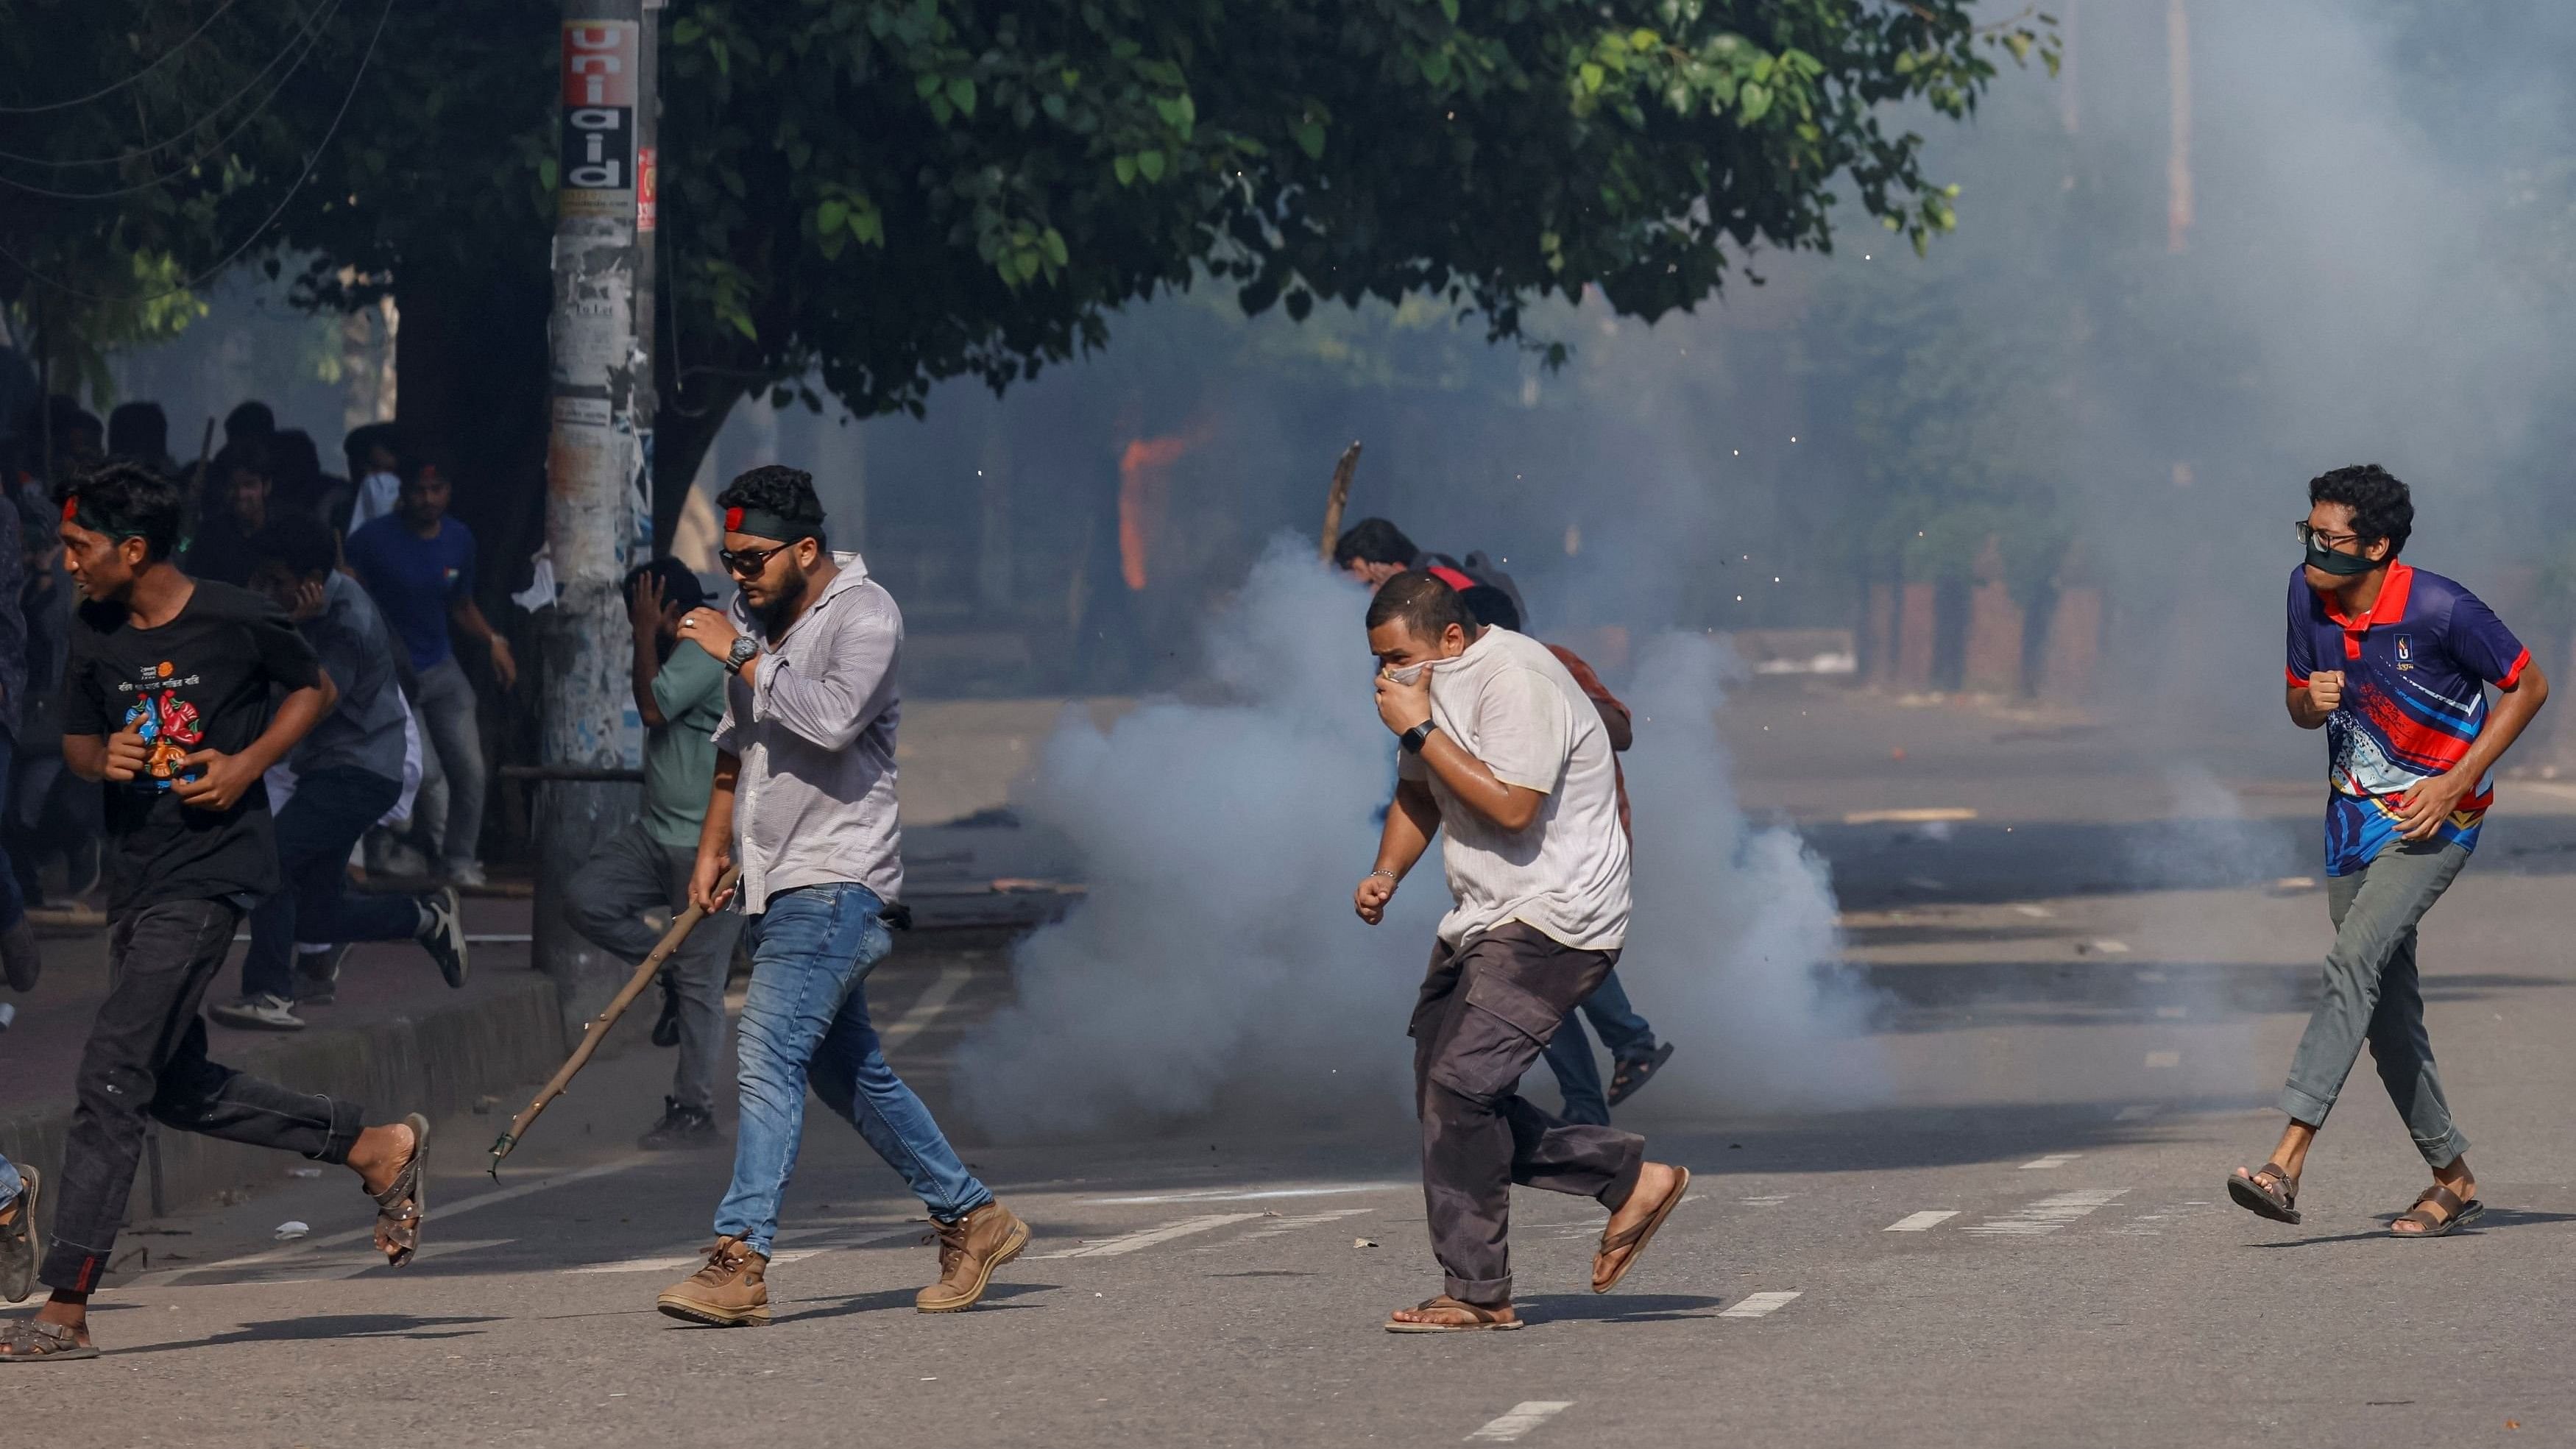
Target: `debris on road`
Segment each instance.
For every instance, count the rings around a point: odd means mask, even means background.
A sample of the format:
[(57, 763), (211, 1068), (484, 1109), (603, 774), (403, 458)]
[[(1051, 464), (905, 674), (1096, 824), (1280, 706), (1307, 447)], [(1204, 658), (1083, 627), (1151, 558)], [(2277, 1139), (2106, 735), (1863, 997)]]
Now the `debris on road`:
[(277, 1226), (273, 1235), (276, 1241), (289, 1241), (302, 1238), (311, 1232), (309, 1223), (299, 1220), (289, 1220)]

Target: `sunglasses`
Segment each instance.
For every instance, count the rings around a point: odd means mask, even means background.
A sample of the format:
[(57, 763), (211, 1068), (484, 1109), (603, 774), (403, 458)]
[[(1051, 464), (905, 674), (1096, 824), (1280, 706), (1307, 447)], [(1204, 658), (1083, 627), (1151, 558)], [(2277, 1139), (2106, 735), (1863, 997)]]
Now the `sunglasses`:
[(720, 550), (718, 556), (722, 568), (731, 576), (748, 579), (756, 577), (764, 571), (771, 557), (794, 545), (780, 544), (765, 549), (743, 550)]

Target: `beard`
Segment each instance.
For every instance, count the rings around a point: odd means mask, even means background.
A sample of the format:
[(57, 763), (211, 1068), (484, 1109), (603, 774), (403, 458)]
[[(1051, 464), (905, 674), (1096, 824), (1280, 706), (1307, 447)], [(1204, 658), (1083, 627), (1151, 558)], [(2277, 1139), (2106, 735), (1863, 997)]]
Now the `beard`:
[(748, 610), (772, 638), (784, 631), (803, 602), (809, 586), (809, 574), (793, 556), (783, 556), (784, 574), (772, 600), (766, 604), (749, 606)]

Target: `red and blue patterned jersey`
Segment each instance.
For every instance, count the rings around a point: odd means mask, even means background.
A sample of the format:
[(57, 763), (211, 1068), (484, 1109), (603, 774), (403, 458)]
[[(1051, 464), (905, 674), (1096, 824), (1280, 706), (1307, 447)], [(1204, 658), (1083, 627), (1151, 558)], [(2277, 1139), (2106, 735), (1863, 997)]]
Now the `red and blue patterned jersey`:
[[(2306, 583), (2303, 568), (2293, 570), (2288, 601), (2287, 679), (2292, 686), (2304, 686), (2314, 671), (2341, 669), (2346, 679), (2341, 705), (2326, 721), (2332, 788), (2326, 825), (2326, 869), (2331, 876), (2358, 872), (2396, 838), (2406, 791), (2457, 766), (2487, 723), (2486, 684), (2513, 689), (2531, 654), (2482, 601), (2460, 583), (2394, 562), (2368, 615), (2350, 619)], [(2484, 778), (2436, 832), (2436, 839), (2472, 848), (2494, 791)]]

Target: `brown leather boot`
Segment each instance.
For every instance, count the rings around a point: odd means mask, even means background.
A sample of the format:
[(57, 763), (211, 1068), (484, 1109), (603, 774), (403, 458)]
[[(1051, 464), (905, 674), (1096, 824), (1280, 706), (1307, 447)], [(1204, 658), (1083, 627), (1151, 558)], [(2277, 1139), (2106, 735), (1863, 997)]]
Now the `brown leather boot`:
[(719, 1238), (709, 1253), (707, 1264), (685, 1281), (661, 1294), (656, 1302), (660, 1312), (676, 1318), (725, 1327), (769, 1324), (771, 1318), (765, 1282), (766, 1256), (750, 1251), (739, 1238)]
[(1030, 1240), (1030, 1228), (996, 1200), (978, 1208), (954, 1224), (932, 1223), (940, 1241), (940, 1280), (916, 1294), (916, 1307), (923, 1312), (952, 1312), (972, 1307), (984, 1293), (995, 1269), (1019, 1256)]

